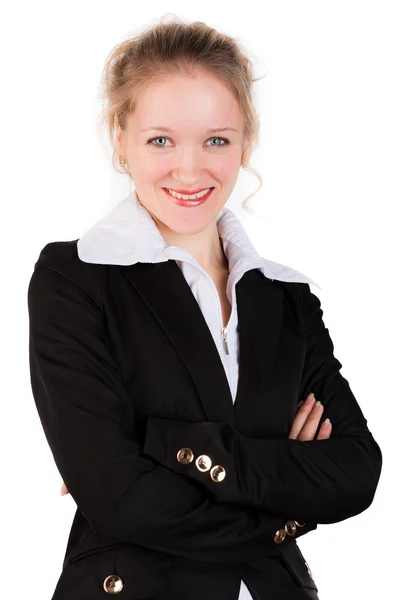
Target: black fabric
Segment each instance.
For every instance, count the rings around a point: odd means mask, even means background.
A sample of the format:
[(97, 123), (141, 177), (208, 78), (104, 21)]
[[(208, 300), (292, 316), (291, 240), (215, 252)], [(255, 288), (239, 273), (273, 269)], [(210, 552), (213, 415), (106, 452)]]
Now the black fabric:
[[(316, 597), (316, 585), (309, 580), (296, 541), (321, 523), (334, 523), (361, 512), (371, 505), (381, 472), (382, 455), (346, 379), (341, 375), (319, 302), (307, 284), (267, 280), (257, 269), (246, 272), (237, 285), (240, 359), (238, 389), (234, 405), (221, 360), (202, 312), (176, 262), (140, 263), (127, 267), (85, 263), (78, 258), (75, 241), (47, 243), (39, 255), (28, 289), (30, 367), (32, 391), (45, 434), (61, 476), (77, 506), (55, 599), (79, 598), (83, 587), (86, 600), (105, 596), (100, 580), (110, 568), (110, 555), (115, 552), (133, 598), (160, 597), (171, 592), (180, 600), (197, 571), (200, 581), (190, 597), (195, 600), (208, 585), (208, 598), (236, 600), (241, 576), (256, 598), (279, 598), (280, 590), (286, 589), (286, 598)], [(312, 390), (325, 406), (324, 417), (330, 417), (334, 426), (331, 439), (307, 442), (287, 439), (298, 404)], [(186, 446), (209, 456), (226, 469), (226, 478), (218, 484), (192, 464), (184, 466), (177, 461), (177, 450)], [(290, 518), (306, 523), (280, 544), (275, 544), (274, 535)], [(276, 596), (266, 594), (276, 586)]]

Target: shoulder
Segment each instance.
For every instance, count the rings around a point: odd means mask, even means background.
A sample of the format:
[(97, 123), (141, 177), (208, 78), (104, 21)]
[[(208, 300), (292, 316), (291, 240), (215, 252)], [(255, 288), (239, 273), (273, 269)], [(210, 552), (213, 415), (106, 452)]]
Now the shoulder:
[(290, 266), (269, 260), (263, 257), (261, 266), (259, 268), (265, 277), (273, 281), (283, 282), (285, 284), (290, 284), (293, 288), (300, 287), (307, 288), (309, 289), (310, 285), (314, 286), (319, 289), (322, 288), (312, 278), (298, 270)]
[(318, 311), (321, 311), (321, 302), (315, 288), (321, 289), (320, 285), (314, 281), (311, 277), (292, 267), (263, 258), (263, 265), (259, 269), (267, 279), (274, 283), (272, 284), (283, 293), (286, 301), (290, 303), (298, 313), (303, 321), (306, 321)]
[(72, 266), (77, 256), (77, 244), (78, 240), (72, 240), (70, 241), (55, 241), (47, 243), (40, 251), (38, 258), (35, 264), (35, 268), (38, 266), (46, 266), (57, 270), (61, 270)]
[(70, 287), (79, 287), (93, 298), (98, 303), (102, 302), (101, 286), (105, 265), (92, 264), (81, 261), (77, 252), (77, 245), (78, 239), (66, 241), (53, 241), (48, 243), (40, 250), (39, 255), (34, 265), (34, 269), (29, 282), (29, 292), (33, 287), (34, 282), (40, 289), (40, 291), (46, 291), (41, 288), (45, 285), (47, 288), (53, 281), (57, 286), (57, 281), (69, 282)]

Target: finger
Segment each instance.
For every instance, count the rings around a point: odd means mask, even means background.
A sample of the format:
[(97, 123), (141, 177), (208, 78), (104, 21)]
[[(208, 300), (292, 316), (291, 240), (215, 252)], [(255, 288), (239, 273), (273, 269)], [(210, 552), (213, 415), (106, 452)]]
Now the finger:
[(317, 430), (324, 410), (324, 406), (317, 401), (309, 414), (306, 422), (299, 434), (297, 438), (301, 441), (309, 441), (314, 439)]
[(327, 439), (330, 437), (332, 430), (332, 424), (329, 420), (325, 420), (321, 425), (320, 430), (317, 437), (317, 440)]
[(311, 392), (306, 396), (305, 400), (298, 402), (297, 407), (297, 411), (303, 404), (308, 403), (309, 400), (314, 399), (315, 401), (315, 396), (313, 392)]
[(309, 395), (304, 403), (302, 403), (297, 413), (293, 422), (291, 430), (289, 435), (289, 439), (296, 439), (306, 422), (310, 412), (315, 404), (315, 396), (311, 396), (311, 393)]
[(289, 439), (297, 439), (303, 427), (307, 421), (307, 419), (315, 403), (315, 396), (311, 393), (306, 398), (305, 402), (300, 402), (298, 406), (300, 407), (297, 412), (289, 435)]
[(61, 495), (64, 495), (69, 493), (67, 488), (64, 482), (63, 481), (61, 488), (61, 492), (60, 490)]

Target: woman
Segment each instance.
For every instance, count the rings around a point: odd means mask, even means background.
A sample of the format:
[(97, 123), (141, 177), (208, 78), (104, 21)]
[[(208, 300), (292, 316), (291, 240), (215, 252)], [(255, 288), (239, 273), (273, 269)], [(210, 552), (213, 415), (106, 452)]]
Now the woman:
[(382, 455), (336, 358), (319, 300), (309, 289), (313, 281), (298, 271), (260, 257), (236, 217), (225, 207), (242, 166), (246, 166), (258, 133), (258, 122), (251, 98), (251, 64), (235, 40), (201, 23), (159, 23), (141, 35), (117, 46), (108, 58), (104, 71), (106, 106), (104, 115), (114, 146), (113, 162), (118, 159), (136, 189), (78, 240), (48, 243), (41, 251), (29, 284), (30, 364), (33, 395), (50, 448), (63, 479), (63, 492), (69, 492), (77, 505), (61, 573), (53, 599), (95, 600), (109, 594), (129, 598), (246, 600), (317, 598), (318, 587), (296, 540), (322, 523), (337, 522), (363, 512), (372, 502), (381, 473)]

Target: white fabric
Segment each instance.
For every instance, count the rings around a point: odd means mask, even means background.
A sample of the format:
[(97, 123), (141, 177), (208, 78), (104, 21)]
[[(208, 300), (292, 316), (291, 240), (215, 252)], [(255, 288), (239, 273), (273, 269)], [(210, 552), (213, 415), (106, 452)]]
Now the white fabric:
[[(116, 265), (131, 265), (137, 262), (156, 263), (174, 259), (189, 285), (202, 311), (217, 346), (231, 391), (233, 403), (235, 398), (238, 380), (238, 362), (239, 358), (238, 337), (238, 326), (235, 285), (247, 270), (257, 268), (268, 278), (272, 280), (276, 279), (287, 282), (300, 282), (309, 283), (321, 289), (319, 285), (305, 275), (287, 266), (263, 258), (257, 253), (239, 220), (230, 209), (224, 207), (217, 216), (216, 220), (219, 234), (229, 265), (229, 274), (226, 291), (231, 307), (231, 313), (227, 328), (227, 340), (229, 355), (224, 350), (222, 335), (222, 313), (218, 292), (213, 280), (188, 251), (180, 247), (168, 246), (159, 231), (151, 215), (139, 201), (136, 193), (130, 194), (81, 236), (77, 245), (78, 256), (82, 261), (90, 263)], [(251, 600), (252, 598), (246, 585), (241, 581), (239, 600)]]

